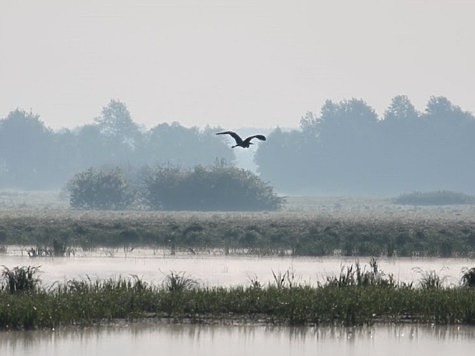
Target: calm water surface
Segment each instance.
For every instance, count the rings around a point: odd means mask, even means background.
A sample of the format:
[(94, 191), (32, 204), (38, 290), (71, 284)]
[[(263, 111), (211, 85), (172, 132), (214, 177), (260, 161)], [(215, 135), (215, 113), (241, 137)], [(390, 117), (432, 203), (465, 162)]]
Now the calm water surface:
[(251, 325), (242, 326), (142, 324), (94, 327), (77, 329), (68, 328), (52, 331), (0, 332), (0, 356), (17, 356), (30, 355), (41, 356), (66, 355), (70, 356), (89, 355), (115, 356), (126, 355), (201, 355), (205, 356), (220, 355), (270, 355), (274, 356), (285, 355), (365, 355), (405, 355), (458, 356), (473, 355), (475, 343), (475, 327), (438, 327), (405, 325), (401, 326), (383, 326), (356, 328), (298, 328)]
[[(342, 266), (347, 266), (359, 261), (363, 268), (369, 269), (369, 258), (322, 257), (317, 258), (299, 257), (263, 257), (208, 255), (192, 255), (186, 254), (173, 256), (162, 251), (140, 250), (127, 253), (120, 249), (115, 250), (105, 250), (68, 257), (44, 258), (31, 258), (23, 251), (23, 256), (18, 251), (5, 255), (0, 255), (0, 264), (9, 268), (25, 265), (40, 266), (42, 282), (47, 285), (57, 281), (61, 282), (73, 279), (82, 279), (87, 278), (98, 279), (137, 276), (146, 281), (159, 284), (170, 271), (184, 272), (204, 285), (216, 286), (248, 285), (252, 279), (264, 283), (273, 282), (273, 272), (277, 274), (289, 271), (293, 273), (295, 282), (310, 284), (325, 281), (326, 277), (338, 275)], [(385, 274), (393, 274), (396, 280), (402, 282), (419, 281), (423, 272), (434, 271), (444, 279), (446, 285), (459, 284), (463, 269), (474, 267), (475, 260), (466, 259), (417, 258), (379, 258), (378, 265)]]
[[(134, 355), (257, 355), (366, 355), (432, 355), (473, 355), (475, 348), (475, 327), (446, 327), (406, 325), (398, 326), (379, 325), (375, 327), (355, 328), (273, 327), (258, 325), (236, 325), (232, 326), (171, 324), (146, 322), (138, 324), (125, 324), (83, 328), (63, 328), (52, 331), (0, 332), (0, 356), (101, 355), (107, 356)], [(147, 250), (127, 252), (119, 249), (98, 251), (65, 258), (31, 258), (16, 251), (0, 256), (0, 264), (10, 268), (22, 265), (41, 266), (41, 279), (46, 285), (75, 278), (113, 278), (136, 275), (149, 282), (159, 284), (170, 271), (185, 272), (204, 285), (215, 286), (245, 285), (256, 279), (262, 283), (273, 282), (273, 273), (293, 272), (296, 282), (314, 284), (340, 272), (341, 266), (351, 264), (359, 259), (350, 258), (258, 257), (210, 255), (170, 255), (164, 252)], [(398, 281), (419, 281), (422, 271), (436, 271), (448, 285), (459, 283), (463, 268), (473, 267), (475, 261), (464, 259), (413, 259), (409, 258), (393, 259), (380, 258), (377, 263), (386, 274), (392, 273)], [(369, 259), (359, 258), (360, 263), (367, 269)]]

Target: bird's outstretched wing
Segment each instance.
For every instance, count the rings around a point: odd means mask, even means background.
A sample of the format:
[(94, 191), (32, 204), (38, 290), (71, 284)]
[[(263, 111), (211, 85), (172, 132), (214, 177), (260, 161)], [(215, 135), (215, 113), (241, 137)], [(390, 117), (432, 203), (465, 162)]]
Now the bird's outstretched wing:
[(228, 134), (232, 136), (235, 140), (238, 145), (242, 143), (243, 141), (240, 136), (236, 133), (232, 131), (226, 131), (222, 132), (216, 133), (216, 135)]
[(254, 135), (247, 138), (246, 137), (246, 141), (249, 141), (253, 139), (254, 138), (256, 138), (262, 141), (266, 141), (266, 137), (263, 135), (257, 134), (259, 135)]

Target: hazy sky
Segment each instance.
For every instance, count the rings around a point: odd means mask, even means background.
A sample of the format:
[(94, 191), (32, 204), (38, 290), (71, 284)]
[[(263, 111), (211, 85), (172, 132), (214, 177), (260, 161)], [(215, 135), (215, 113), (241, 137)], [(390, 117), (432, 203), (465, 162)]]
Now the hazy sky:
[(362, 98), (381, 115), (395, 95), (404, 94), (422, 111), (431, 95), (442, 95), (466, 110), (475, 112), (475, 1), (468, 0), (218, 0), (29, 0), (0, 0), (0, 119), (17, 107), (37, 114), (51, 128), (72, 127), (92, 122), (112, 98), (125, 102), (135, 121), (148, 127), (164, 122), (177, 121), (186, 126), (218, 125), (230, 129), (248, 126), (263, 127), (296, 126), (306, 111), (318, 112), (326, 99), (338, 100), (354, 98)]

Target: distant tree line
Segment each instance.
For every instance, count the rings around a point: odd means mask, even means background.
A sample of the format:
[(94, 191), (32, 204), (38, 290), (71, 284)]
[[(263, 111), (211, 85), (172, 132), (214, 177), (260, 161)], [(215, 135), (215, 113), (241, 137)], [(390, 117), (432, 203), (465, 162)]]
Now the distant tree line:
[(319, 115), (309, 112), (301, 119), (300, 129), (287, 132), (277, 129), (270, 134), (266, 145), (260, 145), (255, 157), (262, 178), (271, 182), (278, 191), (293, 193), (336, 194), (373, 194), (384, 193), (397, 194), (402, 192), (450, 190), (471, 193), (475, 193), (475, 118), (471, 113), (464, 111), (444, 97), (430, 97), (424, 112), (418, 112), (407, 97), (402, 95), (394, 97), (381, 119), (363, 100), (352, 99), (336, 103), (329, 100), (323, 106)]
[[(394, 97), (381, 118), (364, 100), (354, 99), (335, 102), (329, 100), (323, 105), (319, 114), (309, 112), (301, 119), (299, 128), (291, 131), (276, 129), (269, 134), (266, 142), (258, 146), (255, 157), (260, 178), (271, 184), (278, 192), (300, 194), (395, 194), (418, 191), (457, 191), (475, 194), (475, 117), (452, 103), (445, 97), (431, 97), (423, 112), (418, 112), (406, 96), (402, 95)], [(221, 160), (232, 162), (236, 159), (233, 150), (219, 137), (214, 134), (218, 128), (186, 128), (177, 123), (163, 123), (145, 131), (133, 121), (126, 105), (113, 99), (102, 111), (93, 123), (73, 129), (52, 130), (46, 127), (37, 115), (19, 110), (12, 111), (6, 118), (0, 120), (0, 188), (53, 189), (61, 187), (75, 174), (91, 167), (120, 167), (124, 171), (148, 165), (169, 165), (188, 169), (199, 165), (207, 166)]]
[(234, 161), (234, 155), (231, 149), (219, 138), (214, 135), (217, 129), (205, 128), (201, 130), (196, 127), (186, 128), (177, 123), (161, 123), (147, 130), (141, 128), (133, 121), (125, 104), (113, 99), (102, 111), (99, 117), (92, 123), (73, 129), (65, 129), (54, 131), (46, 127), (37, 115), (17, 109), (0, 121), (0, 188), (39, 189), (56, 189), (61, 187), (75, 174), (91, 167), (112, 166), (119, 166), (123, 168), (137, 167), (147, 164), (171, 164), (185, 168), (201, 164), (207, 165), (219, 160)]

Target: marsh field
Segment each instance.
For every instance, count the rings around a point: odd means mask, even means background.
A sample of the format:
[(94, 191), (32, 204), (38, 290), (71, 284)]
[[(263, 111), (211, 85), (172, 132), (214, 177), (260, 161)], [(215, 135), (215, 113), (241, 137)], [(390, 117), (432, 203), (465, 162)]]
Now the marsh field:
[(132, 211), (84, 211), (67, 209), (65, 201), (52, 194), (26, 196), (3, 193), (0, 198), (0, 245), (7, 254), (9, 245), (16, 245), (31, 249), (32, 253), (59, 256), (68, 255), (101, 247), (120, 248), (127, 250), (143, 247), (168, 250), (172, 254), (179, 253), (198, 254), (208, 253), (263, 255), (321, 256), (454, 257), (473, 258), (475, 254), (475, 205), (455, 205), (432, 207), (413, 207), (392, 204), (390, 199), (288, 197), (286, 206), (282, 211), (254, 213), (240, 212), (172, 212)]
[[(471, 205), (428, 207), (399, 206), (386, 199), (289, 197), (283, 211), (258, 213), (226, 212), (84, 211), (67, 209), (63, 200), (48, 193), (31, 200), (27, 195), (2, 194), (0, 204), (0, 263), (3, 267), (0, 307), (0, 328), (10, 330), (47, 329), (76, 325), (95, 325), (105, 323), (150, 321), (207, 324), (254, 324), (315, 327), (322, 326), (342, 327), (371, 326), (380, 323), (406, 323), (471, 325), (475, 323), (475, 291), (462, 276), (472, 268), (475, 254), (475, 207)], [(245, 278), (235, 279), (231, 269), (246, 270)], [(221, 276), (213, 282), (206, 282), (206, 274)], [(413, 270), (412, 276), (404, 275), (407, 270)], [(319, 280), (309, 280), (320, 273)], [(75, 276), (74, 270), (83, 271)]]

